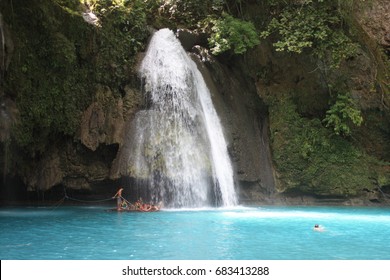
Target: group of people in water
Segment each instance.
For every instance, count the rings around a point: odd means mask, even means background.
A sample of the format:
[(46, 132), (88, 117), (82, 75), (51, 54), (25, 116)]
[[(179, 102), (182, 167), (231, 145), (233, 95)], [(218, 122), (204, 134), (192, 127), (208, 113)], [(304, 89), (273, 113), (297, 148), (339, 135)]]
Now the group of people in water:
[(117, 192), (113, 197), (114, 200), (116, 197), (117, 203), (116, 211), (130, 211), (151, 212), (155, 212), (160, 210), (161, 206), (162, 205), (159, 206), (143, 202), (142, 198), (140, 198), (133, 204), (128, 201), (122, 196), (123, 188), (119, 188)]

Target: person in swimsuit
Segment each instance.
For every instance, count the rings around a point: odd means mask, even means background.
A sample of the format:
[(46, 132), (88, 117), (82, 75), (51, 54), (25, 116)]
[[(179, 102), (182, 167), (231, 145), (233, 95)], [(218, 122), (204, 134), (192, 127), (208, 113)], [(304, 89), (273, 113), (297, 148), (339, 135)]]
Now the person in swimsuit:
[(121, 207), (124, 201), (123, 197), (122, 196), (123, 188), (119, 188), (119, 189), (115, 195), (112, 197), (117, 199), (117, 210), (121, 210)]

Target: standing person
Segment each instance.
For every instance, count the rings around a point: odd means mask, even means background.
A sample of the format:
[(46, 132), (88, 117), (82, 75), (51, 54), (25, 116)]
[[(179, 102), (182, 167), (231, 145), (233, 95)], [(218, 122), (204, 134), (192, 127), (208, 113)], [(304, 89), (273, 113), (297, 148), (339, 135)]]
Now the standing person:
[(113, 197), (114, 198), (118, 199), (117, 200), (117, 209), (118, 211), (121, 210), (121, 206), (123, 202), (122, 191), (123, 193), (123, 188), (120, 188), (117, 192)]

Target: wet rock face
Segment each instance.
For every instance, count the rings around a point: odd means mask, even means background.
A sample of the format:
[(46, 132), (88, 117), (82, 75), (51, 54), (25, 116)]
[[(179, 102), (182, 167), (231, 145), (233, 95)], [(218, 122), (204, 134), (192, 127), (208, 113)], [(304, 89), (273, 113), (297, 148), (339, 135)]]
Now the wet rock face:
[(101, 143), (109, 144), (122, 142), (121, 137), (124, 122), (123, 115), (123, 99), (115, 99), (110, 89), (108, 88), (101, 88), (97, 90), (96, 97), (96, 101), (91, 104), (84, 113), (81, 121), (80, 136), (81, 142), (88, 148), (93, 151), (95, 151)]
[[(16, 120), (18, 115), (18, 111), (15, 102), (8, 98), (4, 99), (0, 97), (0, 142), (5, 142), (10, 139), (12, 127)], [(1, 93), (0, 91), (0, 95), (1, 97)]]
[(30, 170), (25, 179), (29, 188), (27, 189), (30, 191), (36, 190), (45, 191), (56, 185), (61, 183), (63, 179), (63, 171), (61, 167), (61, 158), (58, 150), (53, 148), (49, 153), (47, 153), (46, 157), (37, 164), (35, 168)]
[(113, 144), (122, 144), (125, 122), (129, 118), (138, 110), (142, 103), (142, 98), (140, 92), (128, 86), (125, 86), (125, 96), (115, 98), (109, 88), (99, 88), (96, 93), (95, 101), (91, 104), (83, 114), (80, 129), (80, 139), (83, 145), (92, 151), (96, 151), (100, 144), (108, 145)]
[(14, 45), (9, 30), (8, 25), (4, 22), (2, 14), (0, 12), (0, 142), (4, 142), (10, 138), (11, 128), (16, 119), (18, 113), (17, 108), (15, 102), (5, 96), (2, 88), (5, 74), (11, 61), (12, 56), (14, 49)]
[(207, 36), (205, 33), (201, 33), (193, 32), (189, 30), (185, 29), (181, 29), (177, 30), (177, 36), (181, 43), (181, 44), (186, 51), (190, 51), (194, 46), (200, 46), (207, 47)]
[(357, 12), (358, 17), (357, 18), (360, 23), (362, 27), (371, 38), (374, 38), (377, 43), (385, 48), (390, 52), (390, 2), (386, 0), (377, 0), (375, 1), (371, 1), (369, 5), (364, 9), (362, 9)]
[(9, 31), (8, 25), (4, 22), (2, 14), (0, 12), (0, 76), (0, 82), (3, 78), (3, 76), (9, 65), (11, 61), (12, 56), (14, 49), (14, 44)]

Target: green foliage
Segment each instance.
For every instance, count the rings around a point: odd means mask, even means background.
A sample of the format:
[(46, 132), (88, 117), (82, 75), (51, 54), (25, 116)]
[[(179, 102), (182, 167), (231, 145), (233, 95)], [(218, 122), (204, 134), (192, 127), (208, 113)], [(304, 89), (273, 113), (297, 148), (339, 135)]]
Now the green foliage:
[(109, 1), (100, 1), (95, 6), (95, 12), (100, 19), (102, 27), (99, 30), (99, 36), (96, 42), (98, 49), (98, 60), (96, 61), (97, 73), (97, 78), (99, 82), (110, 86), (113, 91), (117, 93), (118, 84), (122, 84), (124, 80), (129, 79), (130, 73), (129, 68), (135, 61), (135, 55), (141, 50), (145, 48), (145, 43), (149, 35), (147, 28), (145, 6), (143, 0), (129, 1), (117, 1), (114, 4)]
[(326, 113), (326, 117), (323, 121), (327, 127), (332, 127), (336, 135), (348, 136), (351, 135), (351, 125), (361, 126), (363, 119), (361, 115), (361, 111), (357, 107), (350, 96), (346, 94), (338, 94), (335, 103), (331, 107)]
[(277, 40), (274, 44), (277, 51), (282, 51), (300, 53), (306, 50), (312, 50), (314, 55), (323, 60), (328, 61), (330, 66), (334, 68), (338, 67), (342, 60), (352, 57), (356, 54), (357, 49), (357, 45), (350, 40), (345, 34), (341, 28), (342, 20), (340, 15), (335, 8), (330, 4), (333, 2), (313, 1), (301, 1), (300, 5), (295, 5), (291, 4), (285, 7), (279, 15), (271, 20), (266, 30), (261, 33), (261, 38), (266, 38), (275, 33), (277, 36)]
[(223, 14), (222, 18), (215, 19), (211, 19), (210, 22), (212, 25), (211, 30), (212, 32), (209, 39), (209, 44), (211, 48), (212, 53), (216, 55), (220, 54), (228, 50), (232, 50), (236, 54), (241, 54), (245, 52), (249, 49), (259, 44), (259, 38), (253, 23), (235, 18), (227, 14)]
[(326, 10), (316, 11), (311, 6), (306, 9), (302, 9), (290, 8), (283, 11), (279, 18), (273, 18), (269, 24), (268, 29), (260, 34), (263, 38), (268, 37), (273, 32), (277, 32), (282, 38), (274, 44), (277, 51), (283, 51), (301, 53), (306, 47), (312, 47), (316, 40), (321, 41), (326, 40), (331, 32), (329, 24), (333, 24), (337, 22), (337, 18), (327, 17)]
[(149, 8), (149, 20), (159, 27), (169, 27), (173, 28), (182, 27), (193, 29), (196, 28), (198, 23), (210, 15), (215, 14), (220, 14), (223, 6), (223, 0), (172, 0), (168, 1), (162, 0), (152, 0), (145, 3)]
[(334, 30), (329, 36), (328, 40), (322, 42), (322, 44), (318, 44), (313, 50), (314, 55), (324, 61), (328, 61), (330, 68), (337, 68), (343, 61), (353, 57), (357, 54), (358, 47), (357, 43), (353, 43), (341, 30)]

